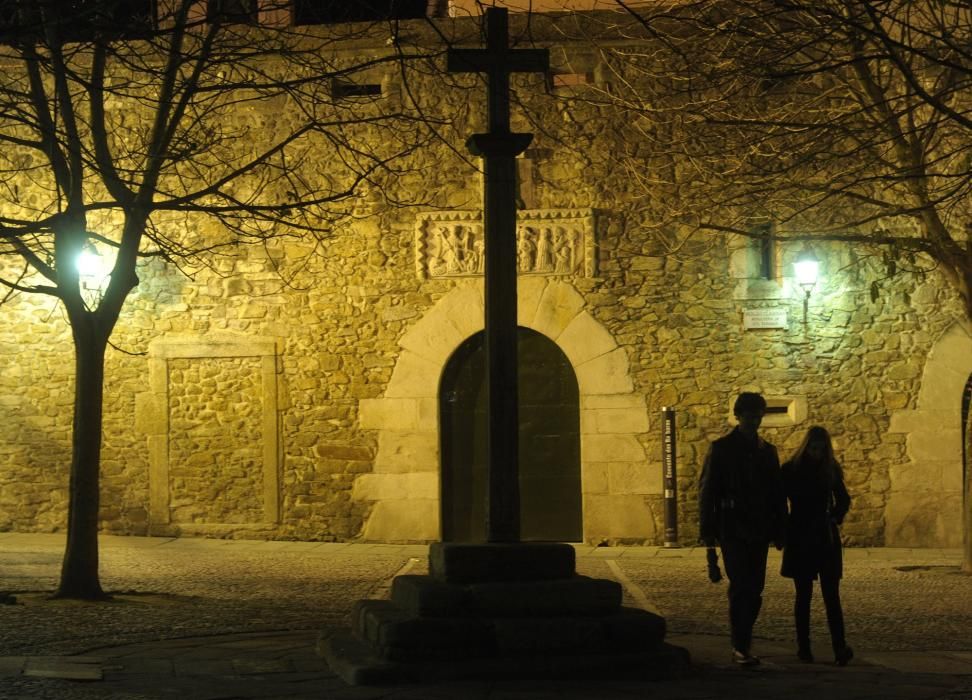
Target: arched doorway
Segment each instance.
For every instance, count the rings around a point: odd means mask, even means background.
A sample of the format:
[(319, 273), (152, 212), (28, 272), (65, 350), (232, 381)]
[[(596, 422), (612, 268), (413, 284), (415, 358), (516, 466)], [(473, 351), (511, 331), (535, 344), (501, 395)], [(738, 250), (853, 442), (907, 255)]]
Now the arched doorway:
[(969, 457), (963, 450), (970, 376), (972, 372), (972, 326), (956, 323), (943, 333), (930, 350), (921, 377), (921, 383), (914, 408), (897, 410), (892, 415), (888, 432), (906, 434), (907, 462), (889, 465), (890, 486), (885, 513), (885, 545), (895, 547), (960, 547), (963, 541), (963, 504), (965, 500), (964, 475), (967, 471)]
[[(521, 540), (578, 541), (582, 539), (579, 401), (577, 380), (569, 360), (555, 343), (536, 331), (520, 327), (518, 333), (520, 428), (519, 452), (521, 515)], [(479, 331), (462, 343), (450, 357), (443, 370), (439, 391), (441, 456), (441, 516), (443, 541), (481, 541), (485, 540), (486, 490), (486, 409), (484, 333)]]

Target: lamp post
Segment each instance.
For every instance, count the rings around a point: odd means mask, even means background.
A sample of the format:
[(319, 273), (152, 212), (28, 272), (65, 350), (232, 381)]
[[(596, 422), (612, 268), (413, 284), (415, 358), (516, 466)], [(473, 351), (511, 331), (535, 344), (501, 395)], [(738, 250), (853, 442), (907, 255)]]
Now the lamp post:
[(797, 284), (804, 290), (803, 311), (803, 322), (806, 326), (808, 318), (808, 307), (810, 295), (818, 280), (819, 268), (819, 261), (811, 249), (808, 247), (800, 252), (794, 262), (794, 271)]

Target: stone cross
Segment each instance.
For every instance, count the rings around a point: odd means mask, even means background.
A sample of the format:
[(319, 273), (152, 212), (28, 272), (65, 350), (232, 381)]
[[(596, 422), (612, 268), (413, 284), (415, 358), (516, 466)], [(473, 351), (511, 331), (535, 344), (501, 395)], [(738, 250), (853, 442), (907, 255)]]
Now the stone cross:
[(492, 542), (518, 542), (520, 537), (518, 465), (517, 314), (516, 191), (516, 156), (524, 151), (532, 139), (532, 134), (510, 132), (510, 108), (509, 85), (511, 72), (547, 72), (549, 65), (548, 51), (544, 49), (509, 49), (508, 44), (508, 21), (506, 8), (486, 8), (486, 49), (449, 49), (447, 57), (447, 71), (485, 73), (487, 77), (488, 132), (471, 136), (466, 143), (470, 151), (484, 159), (485, 340), (487, 395), (487, 541)]

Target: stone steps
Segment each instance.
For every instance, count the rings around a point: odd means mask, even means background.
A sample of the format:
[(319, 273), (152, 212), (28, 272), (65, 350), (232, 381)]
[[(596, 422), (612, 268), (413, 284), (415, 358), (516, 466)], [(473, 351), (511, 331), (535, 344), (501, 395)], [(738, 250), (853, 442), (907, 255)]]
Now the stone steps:
[(563, 544), (506, 544), (462, 545), (437, 543), (430, 547), (430, 576), (397, 576), (392, 585), (390, 600), (366, 600), (355, 603), (350, 632), (321, 638), (318, 648), (333, 670), (349, 683), (359, 685), (458, 679), (597, 677), (608, 672), (614, 677), (669, 678), (679, 675), (688, 667), (688, 653), (665, 643), (665, 620), (647, 611), (621, 607), (622, 591), (618, 582), (575, 575), (575, 549)]

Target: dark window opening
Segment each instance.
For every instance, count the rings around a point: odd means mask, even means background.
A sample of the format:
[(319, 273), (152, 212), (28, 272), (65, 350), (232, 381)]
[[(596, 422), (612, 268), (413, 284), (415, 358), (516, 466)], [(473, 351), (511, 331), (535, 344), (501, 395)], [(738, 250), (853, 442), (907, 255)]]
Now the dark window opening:
[(40, 15), (36, 7), (31, 3), (8, 0), (0, 4), (0, 29), (4, 34), (15, 31), (30, 31), (33, 25), (40, 24)]
[(380, 97), (382, 93), (382, 89), (380, 84), (361, 84), (339, 81), (332, 82), (332, 96), (337, 99), (359, 97)]
[(113, 0), (115, 1), (100, 4), (111, 8), (109, 20), (117, 26), (128, 27), (135, 29), (149, 29), (154, 28), (157, 15), (157, 8), (155, 0)]
[(772, 237), (773, 233), (773, 229), (772, 224), (762, 224), (752, 229), (751, 234), (755, 243), (755, 249), (758, 254), (758, 277), (761, 279), (770, 280), (775, 279), (776, 272), (775, 267), (775, 243)]
[(579, 73), (568, 72), (562, 73), (552, 72), (547, 75), (547, 84), (551, 89), (566, 88), (588, 85), (593, 83), (593, 73)]
[(353, 3), (346, 0), (294, 0), (294, 25), (327, 24), (398, 19), (413, 19), (422, 18), (427, 15), (428, 0), (359, 0)]
[(773, 241), (769, 239), (764, 239), (760, 241), (760, 278), (769, 280), (774, 278), (775, 272), (773, 263), (774, 253)]
[(211, 21), (218, 19), (224, 22), (244, 24), (254, 23), (258, 22), (258, 13), (259, 9), (257, 0), (208, 0), (207, 11), (207, 18)]
[(787, 414), (789, 410), (789, 405), (769, 405), (766, 409), (766, 414)]

